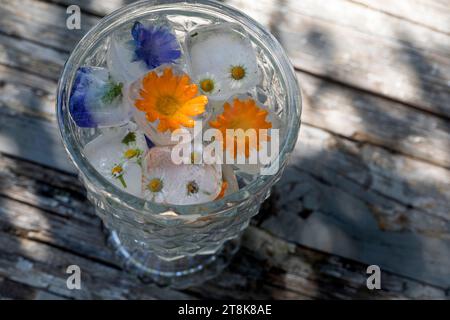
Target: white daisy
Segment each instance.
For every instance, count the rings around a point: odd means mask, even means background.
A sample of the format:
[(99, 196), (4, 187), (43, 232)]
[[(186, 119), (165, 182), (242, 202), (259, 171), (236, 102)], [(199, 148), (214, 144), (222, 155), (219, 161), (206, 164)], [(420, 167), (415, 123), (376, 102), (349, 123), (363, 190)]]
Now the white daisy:
[(203, 75), (198, 76), (196, 81), (194, 82), (197, 84), (199, 89), (201, 93), (211, 97), (213, 97), (217, 94), (219, 94), (222, 90), (222, 82), (218, 81), (215, 75), (208, 72)]

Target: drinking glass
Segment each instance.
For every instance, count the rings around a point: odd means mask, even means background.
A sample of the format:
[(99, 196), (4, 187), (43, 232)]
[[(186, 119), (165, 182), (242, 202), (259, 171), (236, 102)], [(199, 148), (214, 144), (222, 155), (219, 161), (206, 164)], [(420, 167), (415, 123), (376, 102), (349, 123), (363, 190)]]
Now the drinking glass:
[[(100, 20), (81, 40), (71, 54), (60, 77), (57, 96), (57, 120), (64, 145), (79, 174), (80, 179), (87, 190), (87, 196), (94, 206), (106, 229), (109, 241), (124, 269), (136, 274), (143, 280), (177, 288), (183, 288), (201, 283), (215, 276), (226, 267), (238, 249), (240, 236), (249, 224), (251, 218), (258, 213), (261, 204), (270, 194), (270, 189), (279, 179), (297, 140), (300, 125), (301, 103), (300, 92), (293, 67), (278, 41), (256, 21), (243, 13), (227, 5), (218, 2), (202, 0), (178, 1), (174, 0), (164, 1), (152, 0), (138, 2), (121, 8)], [(100, 129), (80, 130), (69, 116), (69, 98), (76, 71), (82, 65), (105, 66), (105, 56), (112, 32), (125, 27), (137, 20), (157, 20), (163, 18), (169, 20), (178, 34), (188, 31), (197, 26), (225, 22), (238, 23), (246, 30), (257, 54), (258, 65), (263, 79), (254, 92), (258, 99), (278, 115), (281, 121), (280, 148), (273, 174), (252, 176), (237, 172), (240, 190), (213, 202), (194, 205), (166, 205), (154, 203), (124, 192), (109, 182), (95, 170), (83, 153), (83, 146), (101, 133)]]

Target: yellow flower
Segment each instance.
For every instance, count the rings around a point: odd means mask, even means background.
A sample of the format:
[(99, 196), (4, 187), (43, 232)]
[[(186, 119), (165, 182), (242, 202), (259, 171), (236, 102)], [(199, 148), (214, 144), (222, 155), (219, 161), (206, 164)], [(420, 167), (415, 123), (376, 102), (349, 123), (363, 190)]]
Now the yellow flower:
[[(257, 106), (255, 101), (251, 98), (244, 100), (240, 100), (236, 98), (233, 101), (232, 105), (225, 103), (223, 113), (217, 116), (215, 120), (210, 121), (210, 126), (220, 131), (222, 135), (223, 143), (224, 148), (229, 150), (233, 154), (236, 159), (237, 155), (237, 148), (239, 144), (245, 143), (245, 156), (248, 158), (250, 154), (250, 149), (260, 150), (260, 138), (268, 142), (270, 138), (267, 133), (259, 132), (260, 129), (268, 129), (272, 128), (271, 122), (266, 121), (267, 111)], [(256, 132), (256, 144), (251, 144), (249, 136), (245, 135), (243, 136), (235, 135), (233, 145), (228, 146), (226, 142), (226, 129), (241, 129), (245, 131), (249, 129), (254, 129)], [(245, 141), (240, 140), (245, 138)]]
[(169, 67), (164, 69), (163, 74), (159, 76), (155, 71), (149, 73), (142, 79), (142, 88), (140, 91), (140, 98), (135, 101), (135, 107), (146, 113), (147, 120), (151, 122), (160, 120), (157, 128), (160, 132), (164, 132), (168, 130), (173, 131), (180, 128), (181, 126), (188, 127), (194, 127), (194, 117), (200, 115), (205, 111), (205, 106), (208, 101), (207, 97), (203, 95), (197, 95), (198, 89), (196, 84), (191, 83), (189, 76), (185, 74), (179, 75), (174, 75), (171, 68)]
[(111, 172), (114, 177), (118, 177), (118, 176), (122, 175), (123, 171), (123, 169), (121, 165), (117, 165), (112, 168)]
[(150, 191), (156, 193), (154, 192), (159, 192), (161, 191), (163, 187), (163, 183), (161, 179), (157, 178), (154, 178), (150, 180), (147, 186), (147, 187)]
[(140, 150), (138, 149), (129, 149), (124, 152), (124, 157), (127, 159), (131, 159), (139, 155), (140, 154)]

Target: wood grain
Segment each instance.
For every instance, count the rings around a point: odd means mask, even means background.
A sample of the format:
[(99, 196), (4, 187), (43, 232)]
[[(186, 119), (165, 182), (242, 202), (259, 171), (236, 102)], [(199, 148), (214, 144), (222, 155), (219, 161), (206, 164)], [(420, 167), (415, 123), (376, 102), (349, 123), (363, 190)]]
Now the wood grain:
[(437, 0), (399, 0), (395, 1), (385, 0), (372, 1), (368, 0), (351, 0), (352, 2), (360, 4), (372, 9), (391, 15), (401, 20), (406, 20), (427, 27), (434, 31), (450, 34), (450, 22), (448, 16), (448, 9), (449, 3), (445, 0), (435, 1)]

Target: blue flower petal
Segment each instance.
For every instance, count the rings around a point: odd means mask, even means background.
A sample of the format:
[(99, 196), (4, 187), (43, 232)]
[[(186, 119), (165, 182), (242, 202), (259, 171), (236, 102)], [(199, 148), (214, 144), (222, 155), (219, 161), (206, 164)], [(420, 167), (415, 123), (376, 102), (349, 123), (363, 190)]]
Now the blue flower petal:
[(166, 63), (174, 63), (181, 55), (181, 50), (175, 35), (171, 33), (167, 27), (150, 25), (151, 26), (145, 27), (141, 22), (135, 22), (132, 29), (131, 33), (134, 40), (135, 48), (135, 60), (140, 60), (144, 61), (148, 68), (152, 69)]
[(89, 111), (86, 100), (88, 90), (91, 82), (89, 75), (91, 71), (88, 67), (80, 67), (77, 71), (72, 89), (69, 105), (69, 110), (72, 118), (79, 127), (96, 127), (97, 123), (93, 119)]
[(144, 134), (145, 139), (148, 149), (150, 149), (154, 147), (156, 145), (145, 135)]

